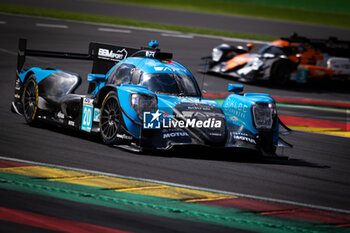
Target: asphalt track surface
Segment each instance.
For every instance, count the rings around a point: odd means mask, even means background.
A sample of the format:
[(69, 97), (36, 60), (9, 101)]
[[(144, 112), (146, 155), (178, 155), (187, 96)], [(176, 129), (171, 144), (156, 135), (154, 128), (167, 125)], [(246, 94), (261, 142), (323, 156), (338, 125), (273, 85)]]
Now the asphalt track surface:
[(62, 0), (58, 1), (52, 0), (0, 0), (0, 3), (18, 4), (44, 8), (85, 13), (116, 17), (127, 18), (146, 21), (193, 27), (205, 28), (209, 29), (238, 32), (252, 34), (270, 35), (278, 37), (283, 36), (288, 36), (295, 32), (308, 37), (325, 38), (332, 36), (345, 40), (350, 40), (350, 29), (338, 27), (339, 28), (325, 26), (297, 23), (292, 22), (262, 19), (257, 19), (245, 17), (219, 15), (207, 13), (196, 13), (183, 11), (131, 5), (117, 3), (99, 2), (83, 0)]
[[(9, 111), (13, 95), (16, 60), (17, 41), (19, 37), (27, 38), (29, 48), (35, 49), (80, 52), (86, 52), (89, 41), (98, 41), (136, 47), (145, 45), (150, 39), (159, 39), (162, 50), (173, 51), (176, 59), (189, 68), (202, 86), (209, 91), (224, 92), (230, 80), (207, 75), (202, 85), (202, 76), (196, 72), (200, 56), (206, 55), (212, 47), (224, 41), (219, 39), (197, 37), (181, 38), (176, 35), (167, 35), (162, 32), (157, 32), (121, 28), (125, 32), (106, 32), (100, 28), (113, 28), (106, 25), (95, 25), (9, 15), (0, 15), (0, 56), (0, 85), (2, 89), (0, 96), (0, 150), (1, 156), (106, 172), (128, 176), (137, 177), (232, 192), (291, 201), (346, 210), (350, 210), (349, 156), (350, 152), (349, 138), (345, 138), (316, 134), (295, 132), (286, 139), (296, 147), (283, 152), (290, 160), (256, 160), (246, 159), (244, 154), (226, 154), (190, 153), (182, 151), (178, 154), (137, 154), (106, 146), (85, 134), (67, 131), (54, 127), (33, 128), (25, 124), (21, 116), (15, 115)], [(246, 90), (250, 92), (266, 92), (278, 96), (288, 96), (340, 100), (349, 100), (349, 95), (346, 90), (335, 86), (330, 90), (321, 85), (314, 90), (310, 87), (294, 86), (289, 90), (263, 86), (247, 85)], [(27, 67), (35, 65), (60, 68), (80, 73), (84, 79), (91, 69), (89, 62), (35, 58), (27, 58)], [(121, 215), (128, 221), (132, 220), (136, 227), (130, 230), (136, 231), (139, 226), (144, 231), (155, 228), (142, 225), (145, 216), (141, 214), (129, 215), (121, 213), (116, 213), (112, 216)], [(14, 198), (21, 194), (1, 192), (1, 195), (9, 196), (9, 203), (13, 203), (14, 207), (30, 205), (31, 200), (42, 197), (27, 196), (30, 200), (22, 204)], [(187, 224), (175, 223), (179, 231), (185, 231)], [(88, 89), (85, 81), (79, 89), (82, 94)], [(174, 230), (166, 218), (163, 223), (170, 227), (162, 232)], [(114, 219), (106, 218), (104, 224), (110, 224)], [(70, 203), (55, 204), (61, 206), (74, 204)], [(82, 210), (87, 207), (78, 206)], [(100, 208), (100, 212), (108, 211)], [(204, 228), (195, 228), (199, 231)]]
[[(18, 209), (19, 205), (22, 211), (34, 212), (60, 219), (62, 218), (69, 219), (76, 222), (87, 222), (94, 225), (131, 232), (186, 232), (190, 233), (197, 232), (232, 232), (232, 229), (215, 225), (199, 223), (176, 219), (170, 219), (165, 217), (152, 215), (140, 214), (131, 211), (121, 210), (96, 205), (79, 203), (72, 201), (65, 200), (48, 197), (42, 195), (30, 194), (30, 195), (20, 192), (5, 190), (0, 190), (0, 206), (11, 209)], [(22, 225), (0, 221), (1, 231), (6, 233), (31, 232), (35, 233), (48, 232), (55, 232), (57, 231), (48, 230), (35, 227)], [(249, 231), (235, 230), (235, 232), (242, 233), (246, 233)]]

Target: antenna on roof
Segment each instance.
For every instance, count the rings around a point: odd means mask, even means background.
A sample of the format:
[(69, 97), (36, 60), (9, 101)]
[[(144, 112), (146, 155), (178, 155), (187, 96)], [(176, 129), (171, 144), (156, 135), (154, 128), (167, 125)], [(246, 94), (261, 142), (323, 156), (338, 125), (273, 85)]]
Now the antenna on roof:
[(159, 42), (158, 44), (157, 40), (153, 40), (155, 41), (151, 40), (148, 45), (153, 48), (155, 49), (156, 48), (159, 46)]

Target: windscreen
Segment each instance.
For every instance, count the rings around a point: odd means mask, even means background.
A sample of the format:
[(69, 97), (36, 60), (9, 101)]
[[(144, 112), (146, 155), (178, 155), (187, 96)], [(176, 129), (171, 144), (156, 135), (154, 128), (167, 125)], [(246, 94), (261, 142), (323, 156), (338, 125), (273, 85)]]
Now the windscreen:
[(258, 52), (260, 54), (268, 53), (276, 55), (283, 55), (285, 54), (283, 50), (279, 47), (271, 45), (266, 45), (262, 47)]
[(189, 75), (172, 73), (142, 73), (139, 84), (147, 87), (151, 91), (156, 93), (173, 95), (194, 96), (201, 96), (197, 85), (193, 77)]

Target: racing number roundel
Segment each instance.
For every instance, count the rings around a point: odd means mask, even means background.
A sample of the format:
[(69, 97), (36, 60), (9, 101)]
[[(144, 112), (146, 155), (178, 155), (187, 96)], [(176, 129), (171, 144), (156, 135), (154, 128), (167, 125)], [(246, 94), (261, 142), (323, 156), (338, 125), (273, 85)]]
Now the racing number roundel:
[(91, 131), (92, 123), (93, 104), (93, 99), (84, 98), (83, 101), (82, 119), (81, 130), (89, 132)]

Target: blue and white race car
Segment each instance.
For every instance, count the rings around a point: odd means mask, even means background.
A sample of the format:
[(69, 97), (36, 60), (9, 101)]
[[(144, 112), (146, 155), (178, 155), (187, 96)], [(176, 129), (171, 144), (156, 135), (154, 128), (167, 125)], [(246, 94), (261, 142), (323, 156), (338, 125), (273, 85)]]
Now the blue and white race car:
[[(160, 52), (156, 41), (152, 41), (148, 47), (138, 49), (120, 46), (91, 42), (87, 54), (34, 50), (26, 49), (26, 39), (20, 39), (14, 100), (12, 104), (12, 111), (23, 115), (27, 123), (31, 125), (46, 121), (86, 132), (99, 134), (105, 144), (116, 145), (133, 150), (138, 151), (149, 148), (165, 150), (177, 146), (199, 146), (219, 148), (245, 148), (255, 150), (267, 154), (274, 154), (278, 146), (291, 146), (278, 136), (289, 131), (279, 120), (274, 100), (267, 94), (242, 94), (243, 86), (230, 84), (227, 89), (233, 93), (226, 98), (221, 107), (215, 101), (203, 98), (194, 76), (182, 65), (172, 60), (172, 54)], [(29, 69), (23, 69), (26, 56), (36, 56), (92, 60), (93, 64), (92, 73), (88, 75), (89, 89), (87, 94), (82, 95), (74, 93), (83, 80), (78, 74), (57, 69), (33, 67)]]

